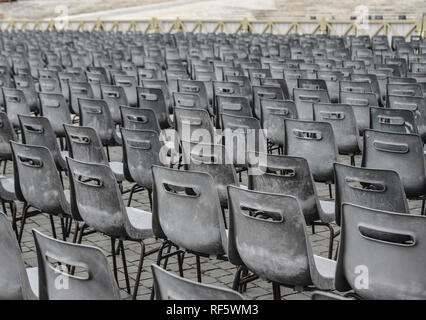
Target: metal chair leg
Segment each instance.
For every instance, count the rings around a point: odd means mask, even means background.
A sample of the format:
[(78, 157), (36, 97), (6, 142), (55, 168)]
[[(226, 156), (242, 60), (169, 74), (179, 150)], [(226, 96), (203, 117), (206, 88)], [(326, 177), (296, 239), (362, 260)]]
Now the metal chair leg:
[(148, 190), (148, 194), (150, 205), (151, 211), (152, 209), (152, 191), (150, 190)]
[(135, 283), (135, 285), (132, 298), (134, 300), (136, 300), (138, 290), (139, 286), (140, 279), (143, 265), (145, 254), (145, 244), (142, 242), (140, 242), (141, 247), (141, 251), (138, 269), (136, 278)]
[(241, 274), (243, 270), (243, 267), (241, 266), (240, 265), (237, 269), (237, 270), (234, 277), (232, 289), (236, 291), (239, 291), (240, 284)]
[(24, 204), (23, 210), (21, 218), (21, 224), (18, 239), (19, 246), (21, 246), (21, 242), (23, 234), (25, 222), (26, 222), (26, 217), (27, 211), (29, 207), (27, 204)]
[(118, 285), (118, 279), (117, 266), (115, 245), (115, 241), (116, 241), (114, 237), (111, 237), (111, 250), (113, 262), (113, 270), (114, 276)]
[(54, 239), (57, 239), (56, 228), (55, 229), (55, 224), (54, 220), (53, 215), (51, 215), (49, 214), (50, 221), (52, 230), (52, 234)]
[(119, 243), (121, 251), (121, 254), (123, 266), (125, 278), (127, 292), (130, 294), (131, 291), (130, 286), (128, 270), (127, 265), (126, 259), (125, 252), (124, 244), (122, 240), (120, 240)]
[(200, 284), (202, 281), (201, 271), (201, 267), (200, 256), (198, 255), (196, 255), (196, 259), (197, 275), (197, 280)]
[(184, 256), (185, 258), (185, 253), (184, 251), (180, 251), (177, 256), (178, 262), (179, 273), (180, 277), (184, 278), (183, 268)]
[(278, 283), (274, 282), (272, 282), (273, 292), (273, 299), (276, 300), (281, 300), (281, 298), (280, 285)]

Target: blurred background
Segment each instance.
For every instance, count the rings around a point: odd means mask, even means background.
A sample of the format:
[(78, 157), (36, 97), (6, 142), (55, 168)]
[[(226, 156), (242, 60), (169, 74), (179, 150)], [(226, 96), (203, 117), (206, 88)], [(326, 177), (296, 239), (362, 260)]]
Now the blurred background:
[(421, 16), (421, 12), (426, 9), (426, 0), (409, 0), (405, 1), (391, 0), (304, 0), (300, 1), (288, 0), (122, 0), (118, 1), (114, 0), (20, 0), (12, 2), (6, 2), (0, 1), (0, 11), (4, 19), (49, 19), (58, 16), (66, 11), (74, 19), (100, 19), (104, 20), (113, 19), (129, 20), (144, 19), (155, 17), (162, 19), (174, 19), (178, 17), (182, 19), (240, 19), (247, 18), (251, 20), (274, 20), (296, 18), (319, 18), (323, 17), (339, 19), (348, 19), (352, 16), (356, 16), (355, 8), (360, 5), (367, 6), (370, 16), (380, 15), (387, 19), (398, 19), (400, 15), (405, 15), (407, 19), (413, 19)]

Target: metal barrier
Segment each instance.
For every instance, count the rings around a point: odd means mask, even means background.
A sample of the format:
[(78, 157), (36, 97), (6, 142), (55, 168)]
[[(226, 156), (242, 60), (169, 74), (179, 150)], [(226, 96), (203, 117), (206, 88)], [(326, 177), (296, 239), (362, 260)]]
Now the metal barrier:
[[(372, 36), (378, 35), (399, 36), (409, 37), (415, 35), (426, 38), (426, 15), (416, 20), (367, 20), (363, 21), (351, 20), (329, 20), (325, 19), (315, 20), (289, 20), (273, 21), (225, 20), (183, 20), (179, 19), (173, 20), (162, 20), (158, 19), (130, 21), (92, 20), (83, 21), (68, 19), (63, 17), (49, 20), (0, 20), (0, 30), (21, 30), (25, 29), (40, 30), (60, 30), (64, 29), (80, 31), (97, 31), (104, 30), (108, 31), (139, 32), (145, 33), (156, 32), (170, 33), (175, 32), (194, 32), (231, 33), (282, 34), (288, 34), (295, 33), (308, 34), (355, 35), (364, 34)], [(364, 27), (368, 24), (368, 28)]]

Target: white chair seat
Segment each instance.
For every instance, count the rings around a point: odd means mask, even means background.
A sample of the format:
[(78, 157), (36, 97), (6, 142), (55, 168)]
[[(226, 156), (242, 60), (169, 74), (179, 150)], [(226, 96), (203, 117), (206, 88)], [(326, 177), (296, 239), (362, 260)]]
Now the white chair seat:
[(141, 240), (152, 236), (152, 214), (149, 212), (135, 208), (131, 207), (126, 207), (127, 214), (130, 225), (126, 228), (128, 233), (131, 238), (136, 240), (140, 239)]
[(33, 292), (36, 297), (39, 297), (39, 289), (38, 272), (38, 268), (36, 267), (32, 267), (34, 268), (27, 268), (26, 270), (30, 285), (31, 288)]
[(120, 182), (124, 180), (124, 170), (123, 163), (121, 162), (109, 162), (109, 165), (115, 176), (117, 180), (118, 181)]

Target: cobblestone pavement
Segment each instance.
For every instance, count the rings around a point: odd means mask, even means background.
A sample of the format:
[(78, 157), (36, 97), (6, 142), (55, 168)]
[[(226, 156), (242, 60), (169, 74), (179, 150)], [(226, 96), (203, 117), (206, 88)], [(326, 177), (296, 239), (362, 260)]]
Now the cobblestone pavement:
[[(231, 287), (236, 267), (228, 262), (212, 259), (201, 258), (202, 279), (203, 283), (212, 284), (224, 287)], [(33, 237), (31, 231), (34, 228), (46, 234), (51, 235), (50, 221), (47, 215), (38, 215), (27, 220), (22, 240), (22, 249), (25, 262), (27, 266), (32, 267), (37, 265), (37, 260)], [(308, 230), (313, 249), (315, 254), (327, 257), (328, 251), (329, 231), (324, 227), (317, 226), (314, 234), (309, 226)], [(248, 284), (247, 290), (243, 295), (249, 299), (272, 299), (272, 284), (262, 280), (257, 280)], [(138, 299), (145, 300), (150, 298), (152, 282), (152, 275), (149, 267), (154, 261), (157, 255), (152, 255), (145, 259), (138, 295)], [(126, 254), (132, 288), (136, 275), (139, 256), (139, 244), (125, 241)], [(109, 238), (99, 233), (94, 233), (83, 238), (83, 244), (96, 246), (104, 250), (112, 267), (111, 251)], [(196, 280), (196, 272), (195, 257), (187, 253), (184, 263), (184, 274), (185, 278)], [(146, 191), (135, 194), (131, 206), (145, 210), (150, 211), (149, 202)], [(291, 289), (281, 287), (282, 298), (290, 300), (301, 299), (310, 299), (309, 292), (298, 293)], [(329, 200), (329, 194), (328, 187), (323, 184), (317, 184), (318, 194), (321, 200)], [(117, 259), (119, 270), (119, 282), (120, 288), (125, 288), (124, 274), (121, 266), (121, 259)], [(121, 161), (121, 147), (112, 148), (111, 156), (113, 161)], [(176, 257), (171, 257), (167, 269), (177, 273), (178, 267)], [(409, 205), (413, 212), (419, 213), (421, 209), (421, 201), (410, 201)], [(148, 250), (158, 247), (161, 241), (150, 239), (145, 242)], [(8, 162), (6, 176), (12, 176), (12, 164)], [(124, 188), (128, 189), (133, 185), (124, 182)], [(348, 157), (341, 157), (342, 162), (348, 163)], [(247, 184), (247, 178), (244, 174), (242, 184)], [(56, 225), (59, 232), (60, 221), (56, 218)], [(122, 289), (123, 298), (128, 298), (127, 293)], [(22, 211), (22, 204), (18, 202), (18, 211)], [(127, 204), (128, 193), (122, 196)], [(356, 164), (360, 164), (361, 158), (357, 157)], [(334, 242), (334, 248), (336, 248), (338, 237)], [(68, 188), (68, 183), (65, 178), (65, 187)], [(335, 231), (339, 228), (335, 226)]]

